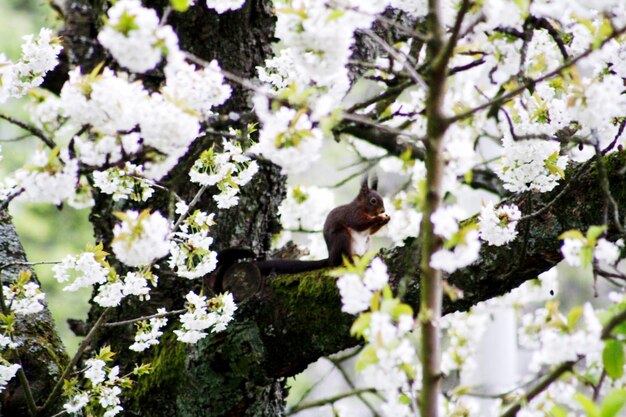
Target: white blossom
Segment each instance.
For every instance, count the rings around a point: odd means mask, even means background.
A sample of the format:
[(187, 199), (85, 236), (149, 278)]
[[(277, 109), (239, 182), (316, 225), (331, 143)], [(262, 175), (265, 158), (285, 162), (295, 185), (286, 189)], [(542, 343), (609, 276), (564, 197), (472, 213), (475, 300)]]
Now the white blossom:
[(586, 242), (580, 239), (565, 238), (562, 245), (561, 250), (565, 260), (570, 266), (577, 267), (581, 266), (580, 253), (585, 243)]
[(85, 377), (89, 379), (93, 386), (101, 384), (105, 380), (106, 376), (106, 372), (104, 368), (106, 364), (104, 360), (98, 359), (93, 358), (86, 361), (86, 368), (84, 372)]
[(452, 249), (440, 249), (431, 255), (430, 264), (432, 268), (440, 269), (446, 272), (451, 273), (460, 268), (462, 268), (471, 264), (478, 259), (480, 249), (481, 245), (478, 236), (478, 232), (475, 230), (471, 230), (465, 234), (464, 241), (457, 244)]
[(124, 287), (122, 282), (117, 281), (115, 282), (109, 282), (102, 285), (98, 289), (98, 294), (94, 297), (94, 301), (98, 304), (103, 307), (114, 307), (119, 305), (124, 295), (123, 293)]
[(308, 115), (286, 107), (282, 107), (275, 112), (268, 109), (268, 103), (266, 98), (257, 94), (254, 100), (256, 113), (263, 124), (259, 133), (259, 142), (251, 148), (252, 152), (259, 153), (282, 167), (283, 173), (299, 173), (305, 170), (320, 157), (323, 135), (320, 129), (313, 127)]
[(496, 209), (491, 201), (482, 207), (479, 219), (479, 232), (481, 239), (494, 246), (501, 246), (514, 240), (517, 235), (516, 227), (518, 221), (521, 217), (521, 213), (516, 205), (502, 205)]
[(44, 307), (43, 302), (45, 299), (45, 295), (40, 289), (39, 285), (34, 282), (29, 282), (23, 285), (17, 283), (10, 286), (2, 286), (4, 298), (11, 311), (18, 315), (27, 315), (36, 313), (42, 311)]
[(83, 409), (89, 402), (90, 398), (88, 393), (82, 392), (70, 398), (69, 401), (64, 404), (63, 407), (68, 414), (76, 413)]
[(597, 261), (601, 262), (605, 262), (609, 264), (615, 264), (619, 258), (620, 254), (620, 249), (618, 245), (607, 240), (603, 238), (601, 238), (596, 242), (596, 246), (594, 250), (594, 257)]
[(337, 280), (337, 284), (342, 300), (342, 311), (351, 314), (357, 314), (368, 309), (372, 298), (372, 293), (364, 284), (362, 280), (358, 275), (350, 273), (344, 275)]
[(14, 174), (14, 180), (17, 186), (23, 188), (23, 192), (19, 195), (18, 199), (33, 202), (49, 203), (59, 205), (65, 200), (70, 199), (75, 195), (78, 182), (78, 162), (74, 159), (68, 159), (67, 155), (62, 155), (59, 157), (54, 153), (49, 156), (43, 151), (38, 150), (34, 154), (31, 160), (33, 165), (29, 168), (20, 168)]
[(221, 294), (212, 298), (211, 300), (207, 300), (205, 296), (201, 296), (189, 291), (186, 297), (187, 301), (186, 306), (188, 311), (180, 317), (182, 326), (182, 330), (174, 330), (178, 340), (187, 343), (195, 343), (208, 335), (207, 330), (215, 333), (223, 331), (231, 320), (237, 308), (231, 293)]
[(95, 254), (89, 251), (78, 255), (70, 255), (64, 258), (61, 263), (53, 266), (54, 275), (58, 282), (62, 283), (74, 278), (73, 282), (63, 288), (64, 291), (76, 291), (81, 288), (89, 287), (95, 284), (101, 284), (105, 283), (110, 272), (108, 268), (96, 260)]
[(280, 218), (282, 226), (286, 229), (296, 229), (321, 231), (328, 213), (335, 206), (334, 199), (334, 194), (328, 189), (312, 186), (299, 186), (295, 187), (290, 187), (287, 191), (287, 195), (279, 207)]
[(242, 7), (246, 0), (206, 0), (206, 4), (207, 8), (215, 10), (217, 13), (221, 14), (232, 10), (236, 10)]
[(61, 106), (66, 114), (76, 125), (89, 125), (96, 131), (106, 135), (114, 135), (119, 131), (128, 131), (134, 128), (139, 122), (140, 115), (150, 108), (147, 92), (139, 81), (130, 82), (128, 76), (122, 73), (114, 73), (111, 69), (105, 68), (100, 75), (83, 75), (78, 67), (69, 72), (69, 79), (64, 85), (61, 91)]
[(459, 206), (456, 205), (452, 206), (443, 206), (437, 209), (431, 216), (431, 220), (433, 224), (433, 229), (434, 233), (446, 239), (450, 239), (453, 235), (459, 231), (458, 222), (466, 217), (465, 213)]
[(7, 384), (15, 375), (21, 366), (18, 364), (0, 364), (0, 392), (4, 391)]
[[(159, 343), (159, 338), (163, 333), (160, 329), (167, 324), (167, 318), (163, 317), (159, 317), (155, 318), (152, 318), (148, 321), (141, 322), (138, 326), (138, 330), (135, 336), (135, 342), (129, 346), (129, 349), (139, 352), (143, 351), (148, 348)], [(165, 308), (159, 308), (157, 311), (158, 314), (163, 314), (166, 312)]]
[(24, 96), (29, 90), (42, 84), (44, 80), (44, 75), (48, 72), (56, 67), (58, 63), (58, 55), (62, 48), (60, 44), (60, 40), (52, 35), (52, 31), (47, 28), (42, 28), (36, 38), (32, 35), (23, 36), (24, 43), (22, 46), (22, 53), (19, 61), (15, 63), (8, 60), (4, 54), (0, 54), (0, 104), (10, 97), (18, 98)]
[(510, 141), (505, 142), (503, 155), (499, 164), (496, 168), (496, 172), (503, 181), (506, 189), (513, 192), (518, 192), (530, 190), (541, 192), (551, 191), (563, 177), (568, 158), (559, 154), (559, 143), (532, 139), (514, 142)]
[(115, 225), (113, 229), (114, 238), (111, 246), (117, 258), (122, 262), (130, 266), (144, 266), (165, 256), (169, 253), (169, 247), (170, 223), (157, 211), (150, 214), (146, 210), (140, 214), (136, 211), (130, 210), (122, 214), (122, 222)]
[(142, 6), (139, 0), (119, 0), (108, 11), (108, 18), (107, 23), (98, 35), (98, 41), (109, 50), (115, 59), (123, 66), (134, 72), (145, 72), (155, 67), (161, 60), (163, 52), (178, 51), (178, 40), (173, 30), (167, 25), (161, 26), (156, 11)]
[(180, 105), (205, 117), (212, 115), (211, 109), (224, 103), (231, 96), (231, 88), (224, 81), (219, 64), (214, 59), (205, 67), (198, 70), (194, 66), (183, 61), (174, 61), (169, 63), (165, 68), (166, 82), (162, 92), (166, 97)]

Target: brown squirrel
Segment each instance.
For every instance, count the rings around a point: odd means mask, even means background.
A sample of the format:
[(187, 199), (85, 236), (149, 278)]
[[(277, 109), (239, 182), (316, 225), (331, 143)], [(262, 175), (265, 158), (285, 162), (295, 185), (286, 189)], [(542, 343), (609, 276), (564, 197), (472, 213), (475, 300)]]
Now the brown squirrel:
[(371, 235), (375, 234), (378, 230), (389, 222), (390, 217), (386, 214), (382, 198), (377, 191), (378, 180), (375, 176), (370, 189), (367, 174), (362, 181), (359, 193), (354, 200), (347, 204), (334, 208), (327, 216), (323, 229), (324, 238), (327, 246), (329, 258), (315, 261), (293, 260), (272, 260), (255, 262), (263, 276), (272, 273), (295, 273), (328, 267), (334, 267), (342, 265), (344, 256), (349, 259), (354, 255), (363, 256), (369, 249)]

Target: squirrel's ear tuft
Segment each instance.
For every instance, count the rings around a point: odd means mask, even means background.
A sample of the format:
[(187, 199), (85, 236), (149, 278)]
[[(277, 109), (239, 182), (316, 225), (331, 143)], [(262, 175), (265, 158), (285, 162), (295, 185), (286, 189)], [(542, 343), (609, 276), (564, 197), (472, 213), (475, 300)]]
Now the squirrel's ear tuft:
[(371, 188), (372, 189), (376, 191), (377, 191), (378, 183), (378, 177), (375, 173), (372, 179)]
[(368, 181), (368, 174), (365, 174), (362, 179), (360, 191), (362, 192), (366, 192), (369, 190)]

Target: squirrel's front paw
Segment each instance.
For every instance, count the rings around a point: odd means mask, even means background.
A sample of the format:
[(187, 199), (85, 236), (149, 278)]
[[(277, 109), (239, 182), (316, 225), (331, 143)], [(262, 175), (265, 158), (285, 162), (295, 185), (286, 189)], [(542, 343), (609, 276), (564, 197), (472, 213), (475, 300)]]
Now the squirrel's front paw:
[(378, 217), (383, 224), (387, 224), (390, 220), (390, 216), (385, 213), (382, 213), (378, 215)]

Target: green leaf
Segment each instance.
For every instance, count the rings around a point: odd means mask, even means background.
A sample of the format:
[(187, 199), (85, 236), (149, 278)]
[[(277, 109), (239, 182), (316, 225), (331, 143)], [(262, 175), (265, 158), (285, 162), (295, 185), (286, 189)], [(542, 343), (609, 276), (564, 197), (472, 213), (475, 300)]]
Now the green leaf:
[(356, 362), (355, 366), (357, 371), (360, 372), (364, 370), (365, 368), (378, 362), (375, 346), (371, 345), (367, 345), (363, 350), (359, 356)]
[(601, 417), (613, 417), (617, 416), (622, 409), (626, 403), (626, 390), (616, 390), (606, 395), (601, 405), (600, 409), (600, 413)]
[(373, 293), (372, 299), (370, 305), (370, 310), (374, 312), (375, 311), (379, 311), (380, 309), (381, 292), (377, 291)]
[(606, 229), (605, 225), (600, 226), (596, 225), (592, 226), (591, 225), (587, 231), (586, 236), (586, 237), (590, 246), (594, 246), (598, 236), (599, 238)]
[(362, 314), (356, 319), (352, 325), (350, 330), (350, 334), (358, 338), (363, 336), (364, 331), (370, 326), (371, 318), (371, 313), (367, 312)]
[(563, 406), (556, 405), (550, 410), (550, 415), (553, 417), (567, 417), (567, 410), (562, 407)]
[(187, 0), (170, 0), (170, 4), (171, 4), (173, 9), (178, 12), (184, 12), (188, 10), (189, 8), (189, 1)]
[(583, 246), (585, 247), (582, 247), (579, 255), (581, 262), (581, 266), (584, 268), (590, 265), (592, 261), (593, 257), (593, 248), (588, 246)]
[(606, 341), (602, 356), (603, 360), (603, 364), (608, 376), (614, 379), (618, 379), (622, 377), (624, 364), (624, 353), (622, 344), (619, 341), (612, 339)]
[(600, 410), (592, 400), (584, 395), (585, 394), (577, 393), (574, 395), (574, 399), (580, 403), (585, 411), (588, 417), (600, 417)]
[(573, 331), (578, 321), (579, 321), (583, 314), (583, 308), (582, 306), (579, 306), (572, 308), (568, 314), (567, 319), (568, 327), (570, 331)]
[(409, 305), (401, 303), (393, 308), (391, 313), (394, 319), (398, 319), (400, 316), (405, 315), (409, 315), (413, 318), (413, 309)]
[(135, 16), (124, 11), (120, 17), (117, 25), (113, 26), (113, 29), (127, 36), (130, 31), (139, 29), (139, 27), (135, 21)]

